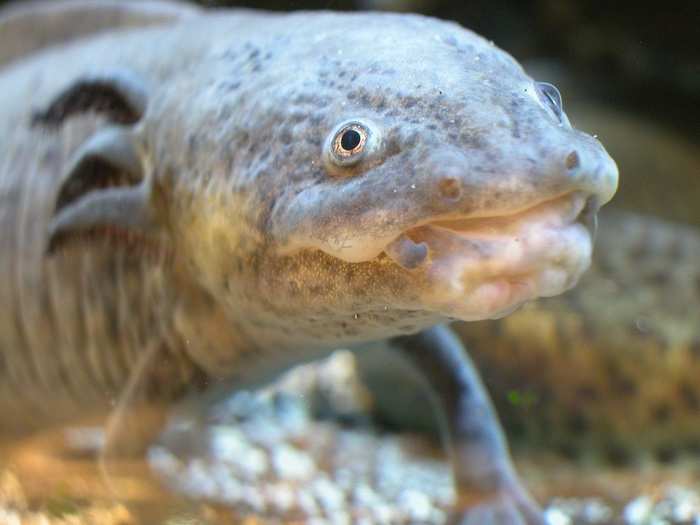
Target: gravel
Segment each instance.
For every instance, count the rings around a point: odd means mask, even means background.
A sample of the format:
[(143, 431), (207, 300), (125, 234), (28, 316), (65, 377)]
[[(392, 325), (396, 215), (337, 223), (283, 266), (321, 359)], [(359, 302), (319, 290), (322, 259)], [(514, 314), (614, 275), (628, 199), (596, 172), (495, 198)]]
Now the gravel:
[[(428, 525), (444, 523), (455, 495), (448, 466), (438, 445), (417, 435), (389, 433), (369, 420), (366, 392), (354, 381), (353, 360), (344, 352), (323, 363), (301, 367), (272, 387), (256, 394), (238, 393), (213, 405), (195, 420), (177, 419), (170, 423), (159, 442), (150, 448), (147, 458), (151, 468), (169, 489), (186, 499), (199, 501), (202, 513), (209, 516), (207, 523), (241, 523), (245, 525), (276, 523), (321, 525), (342, 524), (415, 524)], [(693, 483), (677, 484), (670, 477), (667, 483), (631, 484), (637, 491), (626, 498), (601, 496), (550, 497), (544, 508), (548, 525), (700, 525), (700, 496)], [(69, 512), (56, 512), (49, 504), (28, 496), (13, 473), (0, 470), (0, 525), (129, 525), (137, 523), (126, 505), (86, 500), (73, 501)], [(167, 525), (198, 525), (206, 522), (192, 517), (170, 520)], [(345, 424), (327, 418), (335, 403), (339, 403)], [(535, 462), (532, 466), (542, 487), (541, 475), (553, 466)], [(564, 489), (555, 480), (545, 488), (550, 495)], [(335, 382), (332, 374), (339, 374), (342, 381)], [(335, 393), (333, 385), (344, 385)]]

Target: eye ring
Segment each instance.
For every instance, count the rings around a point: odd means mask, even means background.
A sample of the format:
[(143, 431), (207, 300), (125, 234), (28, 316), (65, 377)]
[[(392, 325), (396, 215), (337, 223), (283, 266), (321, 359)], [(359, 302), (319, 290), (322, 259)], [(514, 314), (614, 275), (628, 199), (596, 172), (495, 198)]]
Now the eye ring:
[(371, 120), (361, 117), (342, 121), (336, 125), (326, 137), (323, 147), (323, 161), (328, 173), (338, 177), (354, 176), (382, 161), (382, 156), (384, 148), (384, 140), (381, 126)]
[(359, 160), (365, 150), (370, 134), (369, 129), (357, 121), (343, 125), (335, 134), (331, 146), (333, 156), (344, 165)]

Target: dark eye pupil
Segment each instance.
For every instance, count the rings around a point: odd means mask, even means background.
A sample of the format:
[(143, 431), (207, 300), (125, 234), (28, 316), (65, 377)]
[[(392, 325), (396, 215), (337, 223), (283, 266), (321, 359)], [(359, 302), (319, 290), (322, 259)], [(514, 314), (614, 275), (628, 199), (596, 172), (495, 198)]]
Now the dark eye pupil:
[(344, 132), (341, 138), (341, 147), (347, 151), (351, 151), (359, 145), (361, 141), (361, 137), (360, 133), (355, 130), (350, 129)]

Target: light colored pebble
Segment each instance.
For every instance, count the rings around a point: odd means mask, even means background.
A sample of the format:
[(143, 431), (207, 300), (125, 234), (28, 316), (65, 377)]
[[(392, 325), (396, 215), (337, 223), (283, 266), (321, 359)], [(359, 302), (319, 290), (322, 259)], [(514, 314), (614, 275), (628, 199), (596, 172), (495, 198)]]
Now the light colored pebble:
[(75, 451), (79, 451), (85, 453), (98, 453), (105, 446), (105, 431), (100, 427), (73, 427), (65, 430), (64, 435), (67, 447)]
[(683, 487), (673, 486), (668, 489), (666, 493), (666, 497), (673, 502), (672, 510), (669, 514), (672, 519), (682, 522), (690, 522), (700, 519), (700, 497), (697, 492), (688, 489)]
[(572, 525), (572, 519), (563, 511), (557, 508), (549, 508), (545, 510), (545, 520), (548, 525)]
[(588, 522), (594, 524), (610, 522), (613, 518), (613, 512), (611, 508), (598, 499), (591, 499), (584, 502), (581, 512), (582, 518)]
[(217, 467), (222, 467), (215, 465), (212, 473), (212, 477), (217, 487), (217, 494), (213, 500), (223, 504), (232, 504), (236, 505), (240, 504), (244, 484), (241, 481), (227, 473), (227, 469), (221, 468), (221, 472), (216, 472)]
[(4, 525), (21, 525), (20, 517), (17, 513), (8, 510), (0, 509), (0, 522)]
[(376, 523), (384, 524), (387, 523), (392, 523), (396, 521), (398, 517), (396, 510), (388, 504), (381, 504), (371, 509), (372, 515)]
[(246, 451), (250, 446), (248, 440), (244, 437), (240, 431), (233, 427), (220, 425), (210, 428), (209, 444), (209, 450), (212, 457), (218, 460), (223, 461), (235, 460), (241, 453)]
[(246, 438), (253, 444), (264, 448), (268, 450), (273, 450), (280, 442), (285, 441), (288, 437), (285, 431), (275, 419), (267, 419), (258, 418), (239, 424), (238, 428), (242, 430)]
[(410, 520), (421, 522), (424, 522), (428, 520), (432, 511), (432, 506), (429, 498), (424, 494), (415, 490), (403, 490), (399, 496), (398, 500), (398, 504), (402, 510)]
[(217, 498), (219, 491), (216, 482), (211, 476), (211, 470), (201, 459), (195, 458), (188, 464), (182, 477), (185, 490), (200, 497), (211, 498)]
[(312, 517), (318, 516), (320, 513), (320, 509), (316, 500), (312, 494), (306, 489), (303, 489), (298, 492), (297, 497), (297, 504), (304, 515)]
[(310, 488), (322, 508), (327, 515), (333, 515), (341, 511), (345, 506), (345, 496), (341, 490), (333, 483), (325, 477), (319, 477), (313, 481)]
[(357, 473), (348, 468), (340, 468), (335, 470), (332, 474), (332, 476), (336, 484), (341, 488), (349, 492), (356, 486), (359, 478), (361, 479), (362, 476), (358, 476)]
[(266, 406), (262, 404), (258, 396), (254, 393), (248, 390), (237, 390), (224, 400), (217, 403), (209, 409), (210, 414), (215, 421), (223, 423), (234, 424), (248, 419), (252, 417), (263, 416), (265, 411)]
[(628, 525), (636, 525), (644, 523), (650, 517), (653, 506), (652, 500), (647, 496), (640, 496), (626, 505), (623, 511), (623, 518)]
[(307, 406), (301, 398), (282, 394), (276, 401), (275, 406), (279, 408), (276, 412), (276, 420), (286, 433), (290, 435), (297, 435), (303, 432), (308, 426), (311, 421), (310, 415)]
[(288, 485), (282, 484), (271, 484), (263, 487), (265, 496), (267, 499), (274, 513), (284, 515), (290, 511), (295, 506), (296, 495), (292, 489)]
[(547, 511), (554, 513), (561, 513), (571, 518), (571, 522), (582, 523), (587, 525), (608, 524), (613, 520), (614, 514), (611, 508), (597, 498), (584, 499), (570, 498), (558, 498), (551, 501)]
[(236, 475), (249, 480), (257, 479), (267, 472), (269, 465), (267, 454), (259, 448), (252, 446), (242, 433), (236, 429), (222, 426), (212, 429), (209, 445), (213, 460), (228, 463), (236, 469)]
[(673, 519), (677, 521), (686, 521), (691, 522), (695, 517), (700, 517), (696, 506), (692, 502), (688, 501), (679, 501), (673, 512)]
[(352, 492), (352, 497), (355, 504), (361, 507), (367, 508), (371, 508), (383, 502), (380, 496), (368, 485), (364, 483), (359, 483)]
[(177, 472), (181, 470), (183, 467), (182, 463), (168, 450), (164, 447), (160, 446), (151, 446), (147, 453), (149, 463), (155, 470), (166, 474), (171, 479), (175, 479)]
[(241, 492), (241, 500), (242, 504), (250, 508), (254, 513), (262, 514), (267, 512), (267, 507), (266, 502), (258, 487), (252, 486), (243, 486)]
[(447, 520), (447, 516), (446, 512), (438, 508), (433, 507), (430, 518), (430, 523), (439, 524), (444, 524)]
[(307, 480), (313, 476), (316, 471), (315, 464), (309, 454), (285, 443), (279, 443), (272, 453), (272, 460), (274, 471), (279, 478), (286, 480), (295, 480), (302, 481)]
[(351, 525), (352, 521), (350, 515), (345, 512), (336, 512), (329, 518), (329, 523), (332, 525)]

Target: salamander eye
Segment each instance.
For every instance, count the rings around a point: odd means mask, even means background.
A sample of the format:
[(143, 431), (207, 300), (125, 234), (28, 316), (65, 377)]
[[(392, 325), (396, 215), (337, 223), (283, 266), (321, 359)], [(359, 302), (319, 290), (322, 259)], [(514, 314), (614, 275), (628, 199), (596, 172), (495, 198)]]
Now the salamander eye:
[(558, 89), (552, 84), (545, 82), (538, 82), (537, 85), (541, 100), (552, 110), (557, 118), (561, 121), (563, 121), (563, 115), (564, 115), (562, 98)]
[(345, 125), (338, 130), (335, 135), (332, 142), (332, 153), (334, 158), (342, 165), (348, 165), (359, 161), (365, 149), (370, 134), (369, 129), (357, 122), (353, 122)]
[(382, 161), (382, 155), (384, 147), (382, 128), (377, 123), (365, 118), (354, 118), (339, 123), (329, 134), (324, 142), (323, 157), (324, 163), (329, 173), (338, 176), (353, 176)]

